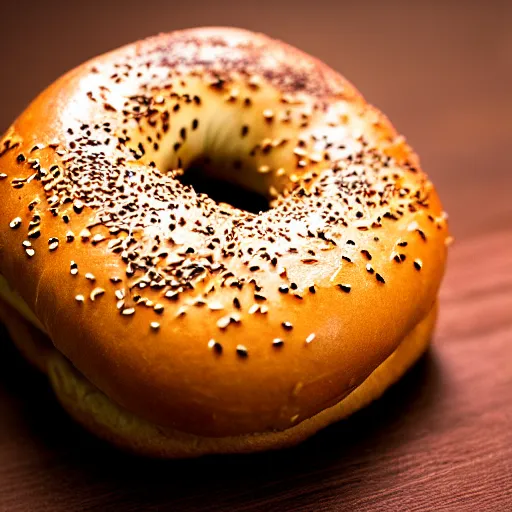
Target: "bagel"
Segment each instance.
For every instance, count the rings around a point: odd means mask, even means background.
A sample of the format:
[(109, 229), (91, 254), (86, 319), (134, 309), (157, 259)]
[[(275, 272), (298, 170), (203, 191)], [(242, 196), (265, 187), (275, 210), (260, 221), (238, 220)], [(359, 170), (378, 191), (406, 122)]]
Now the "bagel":
[[(381, 112), (369, 105), (349, 82), (321, 62), (281, 42), (248, 31), (228, 28), (200, 28), (158, 35), (95, 58), (64, 75), (42, 93), (9, 128), (0, 142), (0, 191), (4, 200), (0, 215), (0, 315), (16, 344), (50, 379), (58, 398), (73, 417), (98, 435), (138, 453), (163, 457), (183, 457), (214, 453), (237, 453), (289, 446), (371, 402), (404, 373), (426, 348), (435, 324), (437, 295), (444, 271), (449, 235), (446, 216), (434, 187), (420, 168), (418, 158)], [(238, 189), (231, 205), (221, 193), (230, 185)], [(204, 192), (203, 184), (223, 182)]]

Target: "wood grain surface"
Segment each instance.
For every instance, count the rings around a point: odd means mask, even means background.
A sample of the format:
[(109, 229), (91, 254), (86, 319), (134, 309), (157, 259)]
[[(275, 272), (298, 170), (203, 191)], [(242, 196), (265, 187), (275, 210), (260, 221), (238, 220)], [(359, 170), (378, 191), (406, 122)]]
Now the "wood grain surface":
[(431, 350), (384, 397), (350, 419), (330, 427), (297, 448), (279, 452), (237, 457), (212, 457), (191, 461), (146, 461), (121, 453), (85, 433), (64, 414), (49, 391), (45, 378), (27, 366), (4, 335), (0, 341), (0, 511), (274, 511), (412, 511), (429, 510), (512, 511), (512, 171), (509, 152), (512, 133), (512, 2), (411, 2), (400, 0), (384, 2), (284, 1), (190, 1), (183, 5), (165, 0), (110, 2), (43, 1), (10, 3), (0, 6), (0, 46), (2, 58), (0, 130), (4, 129), (38, 91), (65, 70), (98, 53), (151, 33), (194, 25), (237, 25), (269, 33), (316, 55), (350, 78), (370, 100), (384, 110), (420, 153), (422, 161), (444, 201), (456, 239), (441, 293), (440, 319)]

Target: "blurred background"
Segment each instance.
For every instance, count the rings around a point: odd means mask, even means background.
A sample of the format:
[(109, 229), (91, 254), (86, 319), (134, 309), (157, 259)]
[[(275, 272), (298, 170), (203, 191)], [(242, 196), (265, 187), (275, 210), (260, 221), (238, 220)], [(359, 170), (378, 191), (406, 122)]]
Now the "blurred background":
[(399, 0), (382, 1), (302, 0), (90, 0), (86, 1), (46, 0), (40, 1), (2, 2), (0, 17), (0, 45), (2, 62), (0, 131), (4, 130), (38, 92), (61, 74), (87, 59), (123, 44), (163, 31), (203, 25), (231, 25), (264, 32), (313, 54), (343, 74), (359, 88), (369, 101), (383, 110), (419, 153), (424, 167), (434, 181), (451, 216), (452, 229), (457, 237), (476, 234), (493, 226), (500, 230), (512, 216), (511, 186), (508, 182), (512, 120), (512, 2), (495, 0), (482, 1), (462, 0), (415, 1)]
[(36, 94), (67, 70), (100, 53), (159, 32), (205, 25), (231, 25), (264, 32), (318, 57), (351, 80), (367, 99), (386, 113), (419, 154), (445, 205), (456, 240), (441, 295), (441, 314), (435, 337), (435, 347), (383, 398), (348, 421), (333, 426), (294, 450), (253, 456), (165, 463), (135, 460), (112, 449), (88, 435), (61, 411), (42, 376), (31, 370), (0, 333), (0, 511), (140, 510), (313, 511), (512, 510), (512, 367), (512, 292), (512, 157), (512, 0), (485, 0), (358, 0), (87, 0), (0, 0), (0, 131), (4, 131)]

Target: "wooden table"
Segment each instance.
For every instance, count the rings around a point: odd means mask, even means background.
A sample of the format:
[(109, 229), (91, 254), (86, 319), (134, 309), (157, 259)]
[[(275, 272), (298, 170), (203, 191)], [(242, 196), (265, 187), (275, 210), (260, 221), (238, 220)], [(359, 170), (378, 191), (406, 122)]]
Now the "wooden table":
[(37, 91), (66, 69), (95, 54), (150, 33), (186, 26), (210, 24), (237, 25), (269, 33), (304, 48), (346, 74), (372, 102), (380, 106), (415, 145), (451, 216), (456, 241), (441, 294), (441, 314), (432, 350), (379, 401), (349, 420), (331, 427), (296, 449), (252, 456), (207, 458), (193, 461), (160, 462), (141, 460), (118, 452), (85, 433), (62, 412), (48, 389), (45, 379), (27, 366), (7, 342), (0, 343), (0, 511), (142, 510), (203, 511), (451, 510), (512, 511), (512, 187), (511, 151), (512, 133), (512, 2), (401, 2), (347, 3), (324, 0), (217, 2), (213, 8), (209, 2), (132, 2), (70, 2), (62, 0), (25, 6), (11, 2), (1, 8), (0, 39), (2, 65), (0, 126), (3, 130)]

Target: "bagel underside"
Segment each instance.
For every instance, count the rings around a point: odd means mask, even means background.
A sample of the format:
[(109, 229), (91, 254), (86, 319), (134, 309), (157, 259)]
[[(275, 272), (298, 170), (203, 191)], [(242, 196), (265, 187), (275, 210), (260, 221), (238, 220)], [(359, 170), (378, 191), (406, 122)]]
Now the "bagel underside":
[(377, 398), (412, 366), (427, 348), (435, 323), (437, 312), (437, 302), (425, 318), (418, 323), (401, 342), (393, 353), (370, 374), (363, 383), (354, 389), (338, 403), (286, 430), (225, 437), (211, 437), (199, 436), (151, 423), (121, 407), (83, 376), (51, 343), (47, 336), (20, 312), (19, 299), (0, 282), (1, 294), (3, 299), (0, 303), (0, 318), (5, 325), (14, 343), (29, 361), (48, 375), (52, 387), (60, 403), (71, 416), (89, 431), (123, 449), (147, 456), (166, 458), (186, 458), (219, 453), (229, 454), (255, 452), (292, 446), (297, 444), (329, 425), (352, 414)]

